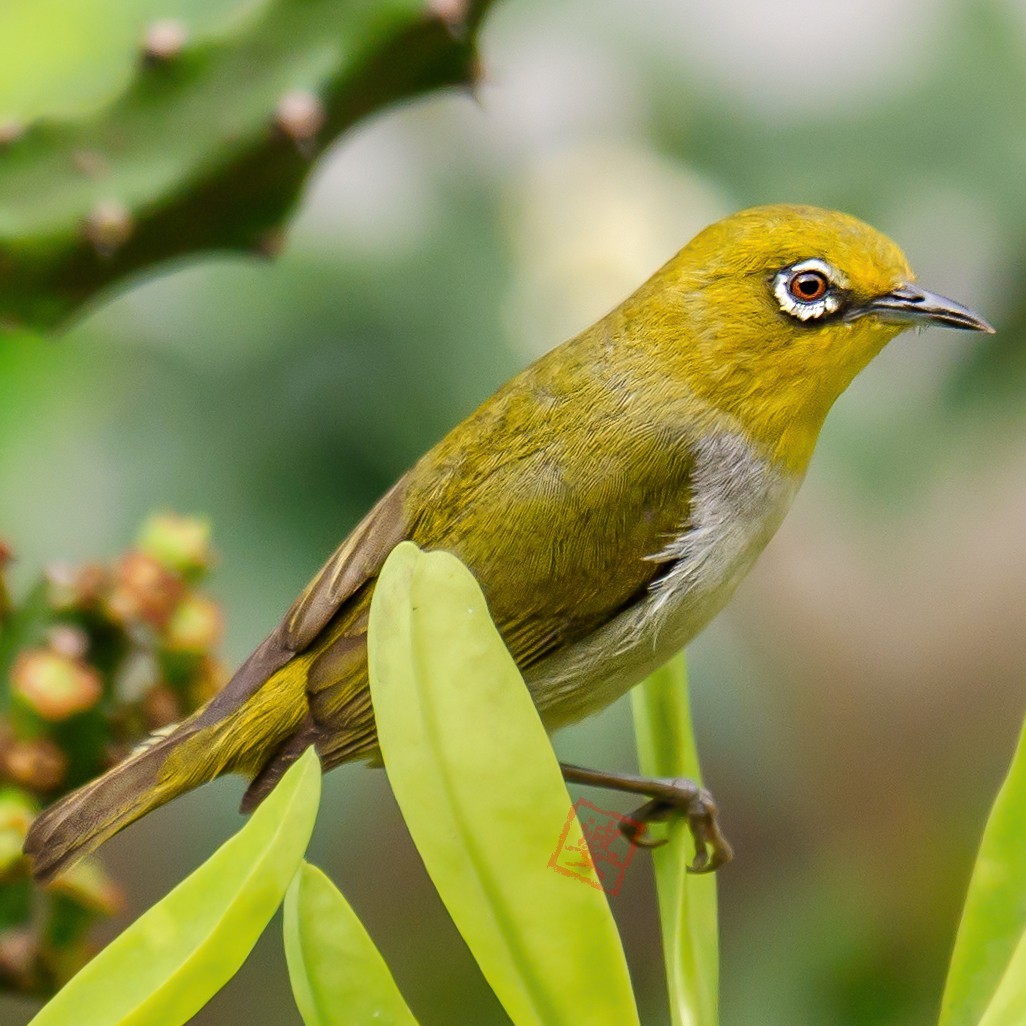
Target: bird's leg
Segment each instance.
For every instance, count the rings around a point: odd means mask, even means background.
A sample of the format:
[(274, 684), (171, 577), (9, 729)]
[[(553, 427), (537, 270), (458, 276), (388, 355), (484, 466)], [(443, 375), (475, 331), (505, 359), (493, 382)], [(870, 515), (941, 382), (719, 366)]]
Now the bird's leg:
[(650, 799), (631, 815), (629, 820), (621, 823), (621, 830), (632, 844), (643, 847), (659, 847), (666, 840), (653, 840), (646, 836), (647, 825), (654, 822), (664, 822), (678, 815), (685, 816), (696, 846), (695, 858), (687, 871), (695, 873), (710, 872), (732, 860), (733, 849), (720, 830), (716, 803), (709, 792), (688, 778), (652, 778), (629, 774), (598, 771), (560, 763), (565, 781), (642, 795)]

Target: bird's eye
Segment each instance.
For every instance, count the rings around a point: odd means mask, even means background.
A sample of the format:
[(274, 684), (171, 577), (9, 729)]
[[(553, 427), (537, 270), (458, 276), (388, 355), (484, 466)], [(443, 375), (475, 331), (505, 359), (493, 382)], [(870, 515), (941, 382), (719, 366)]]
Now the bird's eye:
[(771, 281), (771, 290), (779, 305), (781, 312), (801, 322), (810, 324), (820, 319), (836, 313), (842, 306), (847, 295), (848, 281), (843, 273), (821, 258), (808, 258), (781, 268)]
[(788, 283), (788, 291), (793, 298), (801, 302), (813, 302), (822, 298), (828, 290), (830, 283), (827, 277), (822, 272), (815, 270), (805, 270), (792, 275)]

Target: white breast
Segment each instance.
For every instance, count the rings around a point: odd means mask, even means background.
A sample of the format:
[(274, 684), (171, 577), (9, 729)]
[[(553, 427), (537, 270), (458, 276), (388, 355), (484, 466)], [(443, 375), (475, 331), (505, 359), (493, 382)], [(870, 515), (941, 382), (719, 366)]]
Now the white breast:
[(650, 559), (670, 565), (651, 588), (649, 595), (586, 639), (552, 655), (527, 672), (527, 682), (549, 730), (600, 710), (635, 685), (689, 642), (725, 604), (785, 516), (802, 479), (777, 469), (738, 434), (725, 433), (706, 438), (696, 446), (689, 517), (678, 535)]

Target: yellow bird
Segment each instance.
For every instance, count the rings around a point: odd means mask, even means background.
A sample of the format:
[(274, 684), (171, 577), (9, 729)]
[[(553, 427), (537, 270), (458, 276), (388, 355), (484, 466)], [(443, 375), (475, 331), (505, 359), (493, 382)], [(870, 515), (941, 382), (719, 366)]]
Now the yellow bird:
[[(966, 307), (919, 288), (903, 253), (892, 241), (852, 216), (810, 207), (777, 205), (745, 210), (708, 227), (609, 314), (514, 377), (416, 463), (383, 497), (332, 556), (278, 625), (208, 705), (104, 775), (40, 814), (25, 843), (38, 878), (48, 879), (128, 824), (177, 795), (228, 771), (251, 777), (243, 808), (257, 804), (304, 749), (314, 744), (326, 770), (346, 761), (379, 759), (367, 675), (366, 632), (375, 579), (389, 551), (403, 539), (456, 554), (473, 572), (549, 731), (575, 721), (613, 702), (692, 639), (724, 605), (782, 521), (805, 474), (825, 414), (856, 375), (899, 331), (932, 323), (991, 333), (992, 327)], [(709, 869), (729, 858), (710, 797), (688, 781), (658, 781), (564, 766), (567, 779), (632, 790), (651, 799), (640, 813), (642, 823), (679, 811), (688, 815), (698, 846), (694, 869)]]

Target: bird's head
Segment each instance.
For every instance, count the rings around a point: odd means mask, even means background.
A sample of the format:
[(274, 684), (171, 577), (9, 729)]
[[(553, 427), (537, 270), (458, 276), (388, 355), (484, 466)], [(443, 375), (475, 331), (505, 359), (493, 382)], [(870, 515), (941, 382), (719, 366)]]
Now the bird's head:
[(992, 333), (989, 324), (965, 306), (920, 288), (903, 253), (894, 242), (865, 223), (841, 213), (806, 206), (774, 205), (744, 210), (705, 229), (633, 296), (659, 319), (654, 332), (677, 339), (663, 354), (701, 396), (740, 420), (751, 434), (772, 446), (777, 456), (803, 470), (826, 412), (859, 371), (901, 330), (935, 324)]

